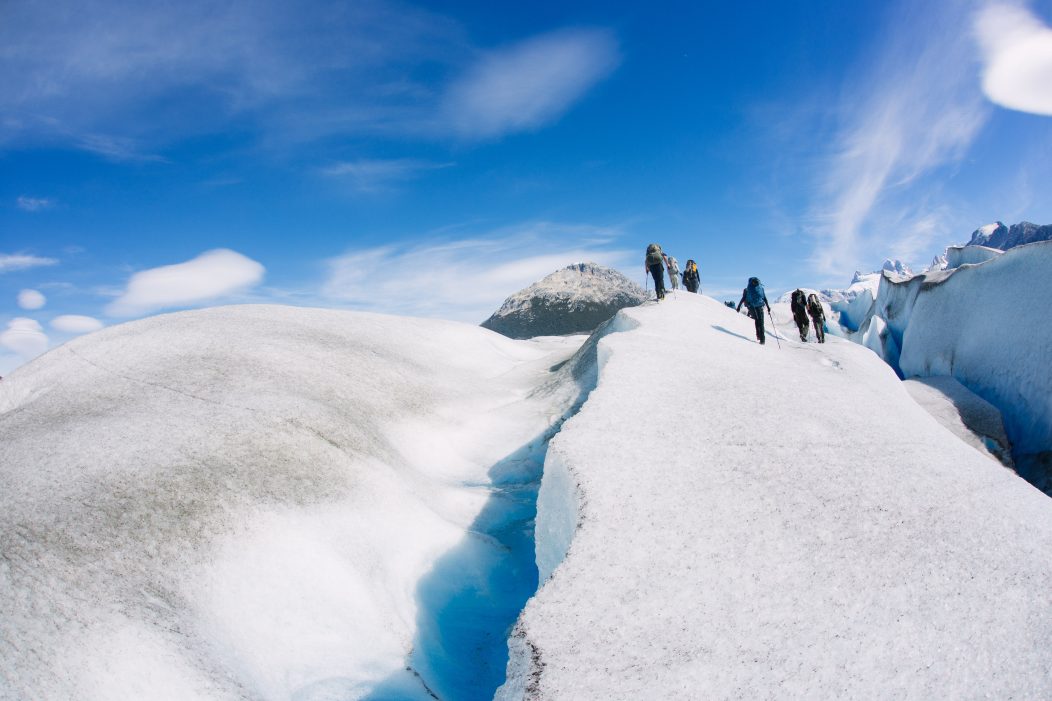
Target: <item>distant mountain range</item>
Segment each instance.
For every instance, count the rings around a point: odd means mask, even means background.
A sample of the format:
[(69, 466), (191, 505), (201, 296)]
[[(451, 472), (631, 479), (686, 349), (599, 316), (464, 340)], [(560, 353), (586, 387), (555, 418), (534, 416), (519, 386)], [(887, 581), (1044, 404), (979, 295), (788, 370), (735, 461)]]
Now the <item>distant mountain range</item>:
[(979, 228), (972, 234), (971, 239), (966, 245), (977, 245), (1006, 250), (1022, 245), (1041, 241), (1052, 240), (1052, 225), (1037, 225), (1026, 221), (1009, 226), (999, 221)]

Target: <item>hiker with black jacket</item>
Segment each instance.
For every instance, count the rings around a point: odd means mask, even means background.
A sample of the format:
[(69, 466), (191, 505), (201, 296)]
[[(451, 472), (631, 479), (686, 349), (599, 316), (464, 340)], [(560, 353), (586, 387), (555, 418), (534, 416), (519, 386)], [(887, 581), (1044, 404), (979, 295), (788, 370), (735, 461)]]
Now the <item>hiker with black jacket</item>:
[(791, 296), (791, 310), (800, 335), (801, 341), (806, 343), (809, 329), (808, 311), (806, 297), (805, 293), (800, 289), (796, 289)]
[(824, 332), (825, 320), (824, 310), (818, 296), (814, 293), (810, 293), (807, 298), (807, 310), (812, 320), (818, 342), (824, 344), (825, 334)]
[(683, 283), (687, 290), (693, 293), (699, 293), (700, 278), (697, 266), (693, 259), (689, 259), (686, 264), (685, 270), (682, 274)]
[(663, 254), (660, 245), (653, 243), (646, 248), (645, 266), (653, 278), (655, 283), (655, 289), (658, 301), (662, 300), (665, 296), (664, 277)]
[(735, 310), (739, 312), (743, 304), (747, 305), (749, 316), (754, 319), (756, 334), (759, 344), (765, 344), (764, 321), (763, 311), (765, 306), (770, 314), (770, 307), (763, 287), (758, 278), (752, 276), (748, 281), (748, 286), (743, 291), (743, 295)]

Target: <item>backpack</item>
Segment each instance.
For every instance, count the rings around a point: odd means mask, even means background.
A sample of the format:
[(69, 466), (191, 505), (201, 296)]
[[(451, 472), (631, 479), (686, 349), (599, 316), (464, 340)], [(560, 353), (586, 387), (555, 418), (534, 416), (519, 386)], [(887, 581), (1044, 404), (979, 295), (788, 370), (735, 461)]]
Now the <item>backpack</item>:
[(656, 264), (662, 264), (663, 260), (661, 248), (657, 243), (651, 243), (646, 250), (646, 263), (648, 267)]
[(798, 289), (792, 293), (791, 300), (791, 308), (794, 313), (800, 312), (804, 312), (807, 304), (805, 294), (802, 290)]
[(749, 285), (745, 291), (746, 302), (750, 308), (763, 308), (766, 298), (764, 289), (758, 278), (750, 278)]
[(807, 310), (812, 317), (824, 317), (824, 311), (820, 301), (816, 294), (812, 293), (807, 298)]

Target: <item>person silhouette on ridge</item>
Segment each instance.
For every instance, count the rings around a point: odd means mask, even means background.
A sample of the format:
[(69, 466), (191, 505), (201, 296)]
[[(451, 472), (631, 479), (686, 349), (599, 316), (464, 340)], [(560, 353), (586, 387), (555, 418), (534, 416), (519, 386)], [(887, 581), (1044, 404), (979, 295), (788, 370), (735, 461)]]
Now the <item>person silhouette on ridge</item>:
[(742, 305), (746, 304), (749, 316), (754, 319), (756, 334), (759, 344), (765, 344), (764, 319), (763, 312), (764, 306), (770, 314), (770, 307), (763, 287), (758, 278), (752, 276), (748, 281), (748, 285), (743, 291), (743, 295), (735, 310), (740, 311)]
[(653, 243), (646, 248), (645, 266), (653, 278), (655, 285), (655, 289), (658, 301), (662, 300), (665, 296), (664, 277), (664, 268), (663, 263), (664, 255), (659, 244)]

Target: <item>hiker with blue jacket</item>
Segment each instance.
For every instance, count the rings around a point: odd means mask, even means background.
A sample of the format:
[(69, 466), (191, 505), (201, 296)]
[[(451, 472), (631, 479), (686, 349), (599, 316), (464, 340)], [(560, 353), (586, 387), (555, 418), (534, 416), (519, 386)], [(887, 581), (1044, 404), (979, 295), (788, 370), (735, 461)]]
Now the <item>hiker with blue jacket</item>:
[(758, 278), (752, 276), (748, 281), (748, 286), (743, 291), (743, 295), (735, 310), (739, 312), (743, 303), (747, 306), (749, 316), (754, 319), (757, 338), (760, 344), (765, 344), (764, 321), (763, 310), (765, 306), (769, 314), (770, 307), (763, 287)]

